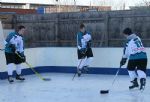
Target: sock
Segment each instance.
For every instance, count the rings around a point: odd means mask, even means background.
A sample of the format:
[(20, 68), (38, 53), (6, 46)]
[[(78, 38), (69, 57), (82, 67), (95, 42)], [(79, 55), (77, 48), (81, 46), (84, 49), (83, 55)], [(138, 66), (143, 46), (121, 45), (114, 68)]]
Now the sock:
[(128, 71), (131, 81), (133, 81), (136, 77), (137, 79), (137, 75), (135, 71)]
[(11, 63), (7, 65), (8, 76), (12, 76), (13, 74), (13, 63)]
[(141, 70), (137, 70), (138, 75), (140, 79), (142, 78), (146, 78), (146, 73), (145, 72)]
[(22, 67), (21, 69), (21, 64), (17, 64), (16, 67), (16, 73), (19, 75), (21, 75), (21, 71)]
[(80, 59), (78, 60), (78, 64), (77, 68), (80, 69), (82, 69), (84, 65), (86, 58), (82, 59)]
[(84, 66), (89, 66), (91, 63), (93, 59), (93, 57), (90, 57), (86, 59), (84, 63)]

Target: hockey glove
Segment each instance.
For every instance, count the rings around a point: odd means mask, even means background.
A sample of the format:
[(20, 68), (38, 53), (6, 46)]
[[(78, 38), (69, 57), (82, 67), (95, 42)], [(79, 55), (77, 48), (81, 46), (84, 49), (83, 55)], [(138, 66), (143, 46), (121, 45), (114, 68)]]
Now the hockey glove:
[(122, 58), (120, 62), (120, 66), (126, 65), (125, 64), (127, 60), (127, 58)]
[(18, 52), (17, 51), (18, 54), (21, 58), (21, 60), (23, 63), (26, 62), (26, 57), (22, 51), (22, 53)]
[(81, 54), (85, 54), (87, 50), (86, 48), (81, 48), (80, 50)]

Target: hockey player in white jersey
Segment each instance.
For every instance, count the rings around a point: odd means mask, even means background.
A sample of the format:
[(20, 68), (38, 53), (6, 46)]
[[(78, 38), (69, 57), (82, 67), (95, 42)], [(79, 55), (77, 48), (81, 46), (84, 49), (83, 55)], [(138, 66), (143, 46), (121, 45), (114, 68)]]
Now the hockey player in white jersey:
[(77, 33), (77, 46), (78, 60), (78, 65), (77, 69), (78, 75), (80, 78), (82, 71), (88, 72), (88, 68), (93, 58), (93, 54), (91, 46), (91, 39), (92, 41), (91, 37), (91, 34), (87, 32), (86, 33), (85, 26), (86, 25), (82, 24), (80, 26), (80, 32)]
[[(18, 26), (18, 29), (16, 31), (9, 34), (6, 39), (5, 51), (6, 61), (8, 72), (8, 80), (10, 83), (14, 82), (13, 75), (13, 66), (15, 63), (16, 67), (16, 80), (24, 80), (26, 79), (22, 77), (21, 74), (21, 63), (25, 62), (26, 58), (25, 60), (24, 50), (23, 35), (25, 31), (25, 27), (23, 26)], [(20, 56), (23, 58), (18, 57)], [(17, 55), (18, 53), (19, 55), (19, 56)]]
[[(128, 63), (127, 67), (129, 75), (130, 76), (132, 85), (128, 87), (130, 88), (129, 89), (139, 88), (140, 90), (144, 90), (146, 83), (146, 75), (147, 59), (147, 55), (144, 47), (141, 40), (136, 34), (132, 33), (132, 30), (130, 28), (126, 28), (125, 30), (124, 28), (123, 34), (125, 35), (127, 39), (126, 44), (124, 48), (124, 51), (122, 59), (120, 62), (120, 64), (121, 66), (125, 64), (128, 58)], [(140, 81), (140, 89), (139, 87), (138, 78)]]

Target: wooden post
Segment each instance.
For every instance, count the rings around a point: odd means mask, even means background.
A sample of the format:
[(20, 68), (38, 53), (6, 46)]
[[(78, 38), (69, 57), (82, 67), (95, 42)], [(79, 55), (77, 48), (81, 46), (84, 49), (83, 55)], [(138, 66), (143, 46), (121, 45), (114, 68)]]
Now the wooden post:
[(109, 44), (109, 12), (106, 12), (106, 17), (104, 23), (105, 21), (105, 46), (107, 46), (108, 48)]
[(58, 25), (59, 17), (58, 19), (58, 14), (57, 12), (57, 17), (55, 23), (55, 41), (58, 42)]
[(55, 27), (55, 38), (56, 36), (55, 40), (58, 41), (58, 18), (56, 18)]
[(14, 13), (12, 20), (12, 29), (15, 29), (17, 25), (17, 18), (15, 14)]

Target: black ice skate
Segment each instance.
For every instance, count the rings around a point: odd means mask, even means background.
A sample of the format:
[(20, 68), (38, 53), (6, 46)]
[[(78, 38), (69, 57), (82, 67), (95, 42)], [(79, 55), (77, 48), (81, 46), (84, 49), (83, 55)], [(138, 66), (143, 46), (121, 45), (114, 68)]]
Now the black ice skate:
[(132, 85), (130, 86), (129, 87), (130, 90), (136, 88), (140, 87), (139, 86), (137, 79), (136, 77), (132, 82), (131, 80)]
[(146, 79), (145, 78), (141, 78), (140, 81), (140, 89), (141, 91), (145, 89), (146, 81)]
[(8, 76), (8, 79), (9, 83), (13, 83), (14, 81), (12, 76)]
[(78, 69), (77, 74), (78, 72), (78, 77), (80, 77), (82, 72), (81, 69)]
[(86, 73), (90, 72), (89, 71), (88, 66), (84, 66), (83, 68), (83, 72)]
[(24, 81), (26, 79), (24, 78), (20, 75), (16, 75), (16, 80)]

